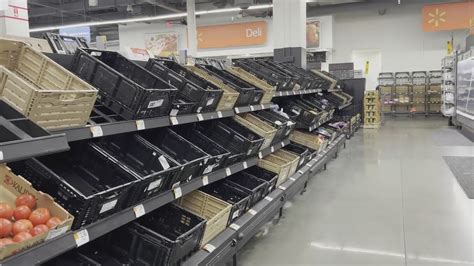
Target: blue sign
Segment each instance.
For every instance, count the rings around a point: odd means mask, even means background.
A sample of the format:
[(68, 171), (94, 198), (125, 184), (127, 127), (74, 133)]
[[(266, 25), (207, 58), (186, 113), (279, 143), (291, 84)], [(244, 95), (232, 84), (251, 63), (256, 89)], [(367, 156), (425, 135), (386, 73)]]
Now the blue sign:
[(59, 29), (59, 34), (61, 35), (77, 37), (81, 37), (83, 38), (89, 43), (91, 42), (91, 38), (90, 27), (88, 26), (81, 26), (83, 27), (65, 28)]

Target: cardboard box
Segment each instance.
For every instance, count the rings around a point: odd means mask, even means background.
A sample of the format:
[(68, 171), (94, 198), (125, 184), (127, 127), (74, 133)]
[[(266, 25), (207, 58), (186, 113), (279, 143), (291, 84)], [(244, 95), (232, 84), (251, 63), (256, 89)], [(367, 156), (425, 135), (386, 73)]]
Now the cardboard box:
[(62, 223), (55, 228), (48, 231), (42, 234), (20, 243), (9, 244), (0, 249), (0, 260), (20, 252), (45, 241), (63, 234), (70, 230), (74, 217), (54, 201), (52, 197), (33, 188), (31, 184), (27, 180), (20, 176), (15, 175), (6, 165), (0, 163), (0, 202), (5, 202), (15, 206), (15, 198), (23, 194), (29, 194), (34, 196), (37, 200), (37, 207), (41, 207), (48, 208), (52, 217), (55, 216), (61, 219)]

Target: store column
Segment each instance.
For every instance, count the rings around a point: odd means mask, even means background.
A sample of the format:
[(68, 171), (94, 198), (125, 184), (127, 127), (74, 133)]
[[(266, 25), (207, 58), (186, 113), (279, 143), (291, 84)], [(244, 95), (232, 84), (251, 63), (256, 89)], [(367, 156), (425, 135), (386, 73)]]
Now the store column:
[(187, 5), (187, 21), (188, 43), (188, 55), (196, 58), (197, 48), (196, 18), (195, 13), (195, 0), (188, 0), (186, 1)]
[(302, 67), (306, 67), (306, 0), (273, 0), (273, 24), (274, 46), (274, 60), (278, 62), (292, 62), (296, 65)]
[(29, 37), (29, 26), (28, 17), (27, 0), (0, 0), (0, 36), (10, 35), (11, 36)]

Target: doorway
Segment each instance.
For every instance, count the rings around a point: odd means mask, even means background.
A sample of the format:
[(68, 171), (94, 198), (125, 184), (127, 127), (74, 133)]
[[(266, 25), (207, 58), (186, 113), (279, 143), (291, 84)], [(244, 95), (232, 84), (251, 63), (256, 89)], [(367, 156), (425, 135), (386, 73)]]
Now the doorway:
[(381, 71), (382, 73), (382, 55), (380, 50), (354, 50), (352, 53), (352, 60), (354, 63), (354, 70), (362, 70), (362, 74), (365, 79), (366, 77), (366, 90), (375, 90), (378, 85), (378, 76)]

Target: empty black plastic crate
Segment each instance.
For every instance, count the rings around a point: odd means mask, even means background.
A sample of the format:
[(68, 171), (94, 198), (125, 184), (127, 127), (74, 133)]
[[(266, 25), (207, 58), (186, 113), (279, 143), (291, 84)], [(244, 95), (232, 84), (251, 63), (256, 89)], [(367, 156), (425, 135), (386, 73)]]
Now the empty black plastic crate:
[(230, 185), (235, 185), (244, 191), (248, 193), (250, 197), (249, 200), (248, 207), (251, 208), (264, 197), (266, 192), (267, 186), (267, 182), (257, 178), (250, 174), (245, 172), (239, 172), (225, 179), (225, 182), (232, 184)]
[(231, 210), (229, 219), (228, 224), (232, 223), (245, 212), (248, 208), (250, 199), (250, 195), (242, 189), (224, 182), (222, 182), (226, 180), (222, 180), (200, 188), (200, 190), (227, 202), (233, 205)]
[(214, 111), (216, 108), (223, 94), (223, 91), (210, 83), (203, 82), (199, 77), (184, 67), (173, 61), (164, 59), (149, 59), (146, 66), (147, 69), (166, 80), (173, 85), (179, 90), (179, 94), (197, 103), (197, 112), (208, 111)]
[(185, 138), (211, 156), (207, 163), (208, 166), (204, 169), (203, 174), (206, 174), (212, 171), (223, 167), (227, 165), (226, 159), (232, 154), (227, 150), (220, 145), (192, 126), (188, 125), (184, 125), (182, 126), (173, 128), (179, 135)]
[(176, 180), (175, 184), (180, 184), (188, 182), (192, 179), (201, 175), (207, 165), (210, 156), (202, 150), (169, 128), (158, 129), (160, 130), (147, 131), (140, 134), (142, 137), (168, 155), (180, 164), (181, 170), (179, 176)]
[(319, 121), (320, 115), (314, 112), (311, 112), (311, 108), (307, 106), (293, 100), (287, 100), (283, 101), (279, 101), (280, 105), (285, 113), (294, 121), (296, 122), (296, 128), (308, 128), (313, 126)]
[(278, 174), (267, 170), (257, 166), (254, 166), (244, 170), (243, 172), (251, 175), (265, 181), (266, 183), (265, 192), (263, 196), (267, 195), (275, 189), (278, 179)]
[(71, 67), (71, 71), (98, 89), (100, 93), (98, 99), (106, 106), (127, 119), (131, 119), (162, 116), (168, 115), (173, 101), (177, 93), (177, 89), (145, 69), (127, 59), (116, 52), (95, 50), (91, 49), (77, 49)]
[(306, 147), (302, 145), (295, 143), (291, 143), (287, 145), (286, 145), (283, 149), (291, 152), (299, 156), (300, 156), (299, 164), (297, 165), (301, 166), (304, 165), (308, 160), (309, 162), (309, 149)]
[(280, 140), (288, 138), (291, 133), (295, 128), (296, 126), (296, 122), (284, 116), (280, 113), (276, 111), (268, 110), (263, 110), (257, 113), (257, 115), (258, 115), (268, 122), (273, 121), (272, 123), (277, 124), (279, 124), (275, 121), (278, 121), (283, 124), (284, 124), (284, 131), (280, 139), (277, 139), (273, 142), (276, 142)]
[(174, 204), (168, 204), (149, 214), (141, 218), (131, 226), (130, 230), (134, 237), (134, 245), (130, 253), (134, 265), (177, 265), (193, 252), (197, 251), (203, 236), (206, 221), (198, 216)]
[(120, 210), (127, 205), (130, 199), (134, 194), (139, 177), (124, 167), (119, 166), (114, 158), (96, 145), (92, 143), (74, 143), (70, 152), (57, 154), (35, 158), (10, 164), (13, 170), (23, 176), (32, 183), (35, 188), (49, 194), (62, 206), (74, 216), (73, 229), (77, 229), (85, 225), (96, 221)]
[(111, 154), (116, 159), (118, 164), (124, 167), (128, 167), (130, 171), (134, 172), (142, 180), (137, 186), (135, 198), (131, 200), (130, 204), (149, 198), (171, 188), (171, 185), (175, 183), (180, 171), (180, 164), (166, 154), (162, 153), (152, 145), (136, 134), (122, 134), (100, 139), (97, 143), (97, 145)]
[(235, 60), (235, 64), (240, 67), (247, 71), (264, 80), (271, 85), (275, 87), (277, 91), (286, 90), (291, 90), (294, 88), (289, 86), (289, 80), (285, 80), (285, 78), (279, 75), (272, 70), (256, 62), (256, 60), (246, 59), (240, 59), (236, 61)]
[(200, 68), (204, 70), (211, 75), (216, 77), (229, 86), (238, 92), (239, 92), (239, 96), (236, 102), (235, 106), (240, 106), (256, 104), (260, 103), (264, 93), (264, 91), (259, 88), (256, 88), (252, 85), (228, 72), (209, 65), (199, 65)]

